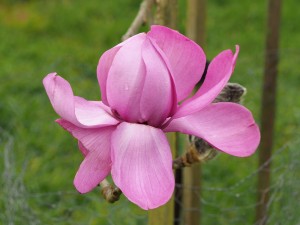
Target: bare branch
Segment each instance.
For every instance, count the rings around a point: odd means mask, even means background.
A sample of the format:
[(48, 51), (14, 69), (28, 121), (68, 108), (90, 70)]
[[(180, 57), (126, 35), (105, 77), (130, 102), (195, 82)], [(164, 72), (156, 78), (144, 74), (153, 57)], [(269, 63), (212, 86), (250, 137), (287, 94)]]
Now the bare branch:
[(121, 37), (123, 41), (138, 33), (139, 28), (144, 24), (146, 23), (149, 12), (151, 9), (151, 8), (155, 1), (153, 0), (143, 0), (143, 1), (140, 6), (140, 8), (135, 18), (125, 34)]
[(156, 0), (156, 7), (155, 18), (154, 23), (157, 24), (169, 27), (170, 28), (176, 29), (177, 23), (177, 12), (178, 0)]
[[(173, 160), (173, 169), (179, 169), (185, 167), (190, 167), (191, 165), (196, 163), (209, 161), (217, 155), (217, 151), (213, 148), (206, 142), (202, 139), (197, 139), (197, 145), (196, 147), (195, 142), (191, 141), (191, 142), (188, 149), (186, 153), (185, 153), (181, 156)], [(193, 137), (195, 136), (190, 136)]]

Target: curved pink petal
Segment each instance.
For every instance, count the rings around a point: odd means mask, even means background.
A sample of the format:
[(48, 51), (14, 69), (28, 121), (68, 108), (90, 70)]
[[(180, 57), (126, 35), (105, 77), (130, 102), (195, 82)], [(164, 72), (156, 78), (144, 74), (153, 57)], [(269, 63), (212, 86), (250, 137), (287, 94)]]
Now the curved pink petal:
[(107, 77), (111, 66), (115, 56), (121, 47), (121, 45), (118, 45), (113, 48), (108, 50), (109, 51), (104, 52), (102, 56), (100, 57), (99, 62), (97, 68), (97, 76), (101, 92), (101, 100), (102, 100), (104, 104), (108, 105), (107, 99), (106, 88)]
[(88, 101), (80, 97), (74, 96), (72, 89), (69, 83), (61, 77), (55, 73), (51, 73), (46, 76), (43, 81), (44, 86), (46, 90), (48, 96), (55, 111), (59, 115), (64, 119), (78, 126), (83, 127), (98, 127), (114, 125), (120, 122), (109, 113), (109, 108), (104, 105), (100, 102), (92, 101)]
[(170, 63), (172, 69), (174, 81), (175, 83), (178, 101), (185, 99), (192, 91), (197, 82), (200, 80), (204, 70), (205, 69), (206, 57), (201, 47), (191, 40), (176, 31), (163, 26), (153, 25), (155, 26), (151, 26), (151, 31), (147, 35), (155, 40), (158, 45), (162, 50), (167, 57)]
[(89, 152), (84, 159), (79, 168), (75, 176), (74, 181), (74, 185), (79, 192), (83, 194), (89, 192), (97, 186), (98, 186), (101, 181), (109, 174), (110, 170), (110, 164), (107, 160), (103, 158), (103, 154), (102, 154), (97, 151), (93, 151), (95, 152)]
[(239, 46), (236, 46), (236, 52), (234, 55), (231, 50), (226, 50), (222, 52), (217, 56), (213, 59), (208, 68), (207, 74), (203, 84), (200, 88), (192, 98), (188, 99), (181, 104), (173, 118), (182, 117), (198, 111), (203, 108), (209, 104), (214, 100), (224, 87), (230, 78), (232, 73), (233, 73), (236, 61), (239, 51)]
[(127, 42), (116, 54), (112, 63), (107, 80), (106, 88), (108, 104), (113, 109), (125, 120), (132, 122), (137, 122), (136, 119), (140, 117), (140, 114), (138, 106), (140, 101), (143, 85), (145, 77), (145, 66), (142, 61), (141, 50), (142, 45), (146, 37), (145, 33), (135, 36), (132, 40)]
[(139, 124), (132, 124), (124, 122), (119, 125), (112, 136), (112, 177), (115, 183), (122, 191), (127, 198), (144, 209), (152, 209), (160, 206), (166, 203), (170, 198), (173, 192), (174, 186), (174, 176), (172, 170), (172, 157), (170, 148), (166, 137), (162, 130), (150, 126)]
[(101, 100), (102, 100), (104, 104), (108, 105), (107, 98), (107, 93), (106, 87), (107, 83), (107, 79), (109, 72), (110, 69), (115, 56), (121, 47), (127, 43), (135, 40), (141, 38), (139, 37), (145, 35), (143, 34), (138, 34), (126, 40), (114, 47), (110, 49), (103, 53), (99, 60), (97, 68), (97, 76), (99, 84), (101, 91)]
[(245, 157), (253, 154), (259, 145), (260, 137), (259, 129), (252, 116), (251, 112), (242, 106), (234, 103), (216, 103), (208, 106), (199, 111), (184, 117), (172, 120), (168, 126), (163, 131), (170, 132), (177, 131), (188, 134), (194, 135), (204, 139), (217, 149), (229, 154), (240, 157)]
[(86, 156), (88, 154), (89, 150), (85, 148), (83, 144), (79, 141), (78, 142), (78, 147), (81, 152), (83, 155), (84, 156)]
[(74, 181), (74, 184), (77, 190), (81, 193), (85, 193), (90, 191), (100, 183), (109, 173), (111, 169), (111, 136), (116, 127), (112, 126), (99, 128), (80, 128), (65, 120), (59, 118), (56, 122), (73, 135), (79, 142), (81, 150), (85, 156), (84, 160), (81, 164), (79, 169), (76, 174)]
[(142, 56), (143, 60), (146, 70), (146, 74), (141, 95), (140, 104), (141, 119), (143, 119), (138, 122), (143, 123), (145, 120), (149, 124), (153, 126), (157, 126), (161, 124), (170, 114), (177, 105), (176, 94), (172, 78), (167, 66), (164, 61), (160, 56), (160, 55), (152, 44), (151, 40), (147, 38), (144, 42), (142, 48)]

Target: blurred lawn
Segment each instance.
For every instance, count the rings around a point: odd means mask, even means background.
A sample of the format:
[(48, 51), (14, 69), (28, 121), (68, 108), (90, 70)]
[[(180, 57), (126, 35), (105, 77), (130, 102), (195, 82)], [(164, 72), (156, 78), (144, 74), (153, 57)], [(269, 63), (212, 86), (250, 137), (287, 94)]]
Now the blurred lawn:
[[(71, 83), (75, 94), (91, 100), (99, 100), (100, 94), (95, 72), (99, 57), (106, 50), (117, 44), (134, 17), (139, 7), (139, 0), (91, 1), (72, 0), (30, 1), (5, 0), (0, 2), (0, 129), (0, 172), (3, 171), (0, 189), (0, 221), (9, 225), (9, 216), (13, 216), (13, 224), (146, 224), (146, 213), (131, 204), (123, 197), (121, 201), (112, 206), (103, 201), (98, 190), (83, 196), (77, 194), (72, 184), (74, 175), (82, 159), (74, 139), (53, 122), (58, 117), (54, 112), (42, 86), (42, 79), (46, 74), (56, 71)], [(248, 93), (244, 103), (252, 111), (259, 122), (265, 36), (266, 2), (245, 0), (238, 3), (232, 0), (214, 0), (208, 2), (207, 37), (207, 44), (205, 48), (208, 58), (212, 58), (222, 50), (229, 48), (234, 49), (234, 44), (239, 44), (241, 50), (232, 82), (237, 82), (247, 87)], [(300, 33), (298, 22), (300, 18), (295, 12), (295, 0), (286, 0), (283, 5), (281, 30), (280, 55), (281, 61), (279, 71), (277, 117), (275, 140), (275, 150), (287, 143), (293, 142), (299, 137), (300, 107), (299, 95)], [(256, 156), (245, 159), (236, 158), (222, 154), (204, 167), (204, 187), (228, 187), (236, 183), (256, 170), (257, 162)], [(246, 188), (250, 194), (238, 200), (241, 205), (255, 204), (255, 179), (251, 179)], [(298, 146), (277, 158), (273, 163), (274, 169), (284, 163), (292, 163), (281, 159), (297, 160), (290, 155)], [(234, 212), (231, 217), (207, 218), (205, 224), (226, 224), (237, 216)], [(185, 1), (180, 0), (180, 10), (179, 31), (184, 32)], [(245, 212), (245, 224), (252, 224), (253, 207)], [(210, 201), (222, 201), (223, 192), (209, 194), (215, 195)], [(10, 157), (10, 163), (4, 160), (7, 153)], [(299, 177), (299, 172), (292, 176)], [(8, 205), (14, 206), (10, 211)], [(217, 219), (217, 223), (210, 223)]]

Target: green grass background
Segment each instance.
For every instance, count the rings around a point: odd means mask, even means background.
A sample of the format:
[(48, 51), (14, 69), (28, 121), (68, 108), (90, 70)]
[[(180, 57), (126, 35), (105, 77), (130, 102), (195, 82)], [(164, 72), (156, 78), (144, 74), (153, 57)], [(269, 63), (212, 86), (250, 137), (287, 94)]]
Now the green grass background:
[[(140, 0), (117, 0), (113, 1), (47, 0), (41, 1), (1, 0), (0, 5), (0, 175), (0, 224), (146, 224), (148, 215), (123, 197), (112, 206), (102, 200), (99, 188), (86, 195), (78, 195), (72, 184), (74, 175), (82, 159), (75, 140), (53, 122), (57, 117), (53, 110), (42, 85), (42, 79), (46, 74), (56, 71), (71, 83), (74, 93), (91, 100), (96, 100), (101, 98), (95, 71), (99, 58), (104, 51), (118, 44), (139, 8)], [(270, 224), (300, 224), (297, 214), (299, 210), (299, 141), (300, 104), (299, 95), (300, 35), (299, 22), (300, 18), (295, 0), (285, 0), (282, 5), (282, 14), (280, 44), (280, 60), (278, 83), (278, 94), (277, 115), (274, 152), (277, 152), (272, 162), (273, 170), (272, 202), (270, 204)], [(260, 121), (261, 94), (264, 54), (267, 1), (256, 1), (212, 0), (207, 3), (207, 28), (205, 52), (210, 60), (223, 49), (234, 48), (235, 43), (240, 45), (240, 53), (234, 74), (231, 81), (244, 85), (248, 90), (244, 103), (253, 113), (256, 120)], [(244, 159), (220, 154), (217, 158), (204, 166), (203, 182), (204, 190), (201, 200), (203, 204), (203, 224), (254, 224), (255, 191), (257, 166), (257, 155)], [(185, 1), (179, 0), (179, 31), (185, 33)]]

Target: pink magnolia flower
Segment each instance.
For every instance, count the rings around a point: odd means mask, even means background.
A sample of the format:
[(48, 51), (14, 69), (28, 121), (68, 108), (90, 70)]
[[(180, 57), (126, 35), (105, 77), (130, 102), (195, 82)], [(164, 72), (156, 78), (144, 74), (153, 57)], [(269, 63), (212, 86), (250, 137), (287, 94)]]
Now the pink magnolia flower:
[(102, 101), (89, 101), (74, 95), (69, 83), (55, 73), (51, 73), (44, 78), (43, 83), (52, 105), (54, 109), (61, 118), (57, 120), (58, 124), (68, 131), (78, 140), (80, 149), (85, 157), (76, 174), (74, 184), (77, 190), (81, 193), (89, 192), (111, 173), (114, 182), (122, 191), (127, 198), (144, 209), (150, 209), (155, 208), (167, 202), (171, 197), (174, 187), (174, 178), (172, 168), (172, 154), (165, 133), (170, 132), (180, 132), (197, 136), (204, 139), (217, 149), (228, 154), (241, 157), (248, 156), (255, 152), (260, 140), (260, 132), (250, 112), (243, 106), (232, 103), (211, 103), (229, 80), (234, 68), (239, 49), (237, 45), (235, 54), (230, 50), (225, 50), (215, 57), (210, 63), (205, 81), (195, 95), (188, 98), (194, 87), (200, 79), (205, 67), (206, 58), (202, 49), (195, 43), (176, 31), (160, 26), (152, 26), (151, 32), (138, 34), (107, 51), (101, 56), (97, 70), (97, 74), (102, 96)]

